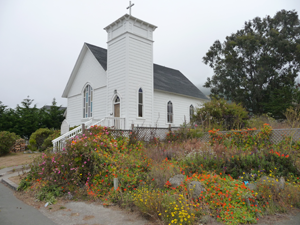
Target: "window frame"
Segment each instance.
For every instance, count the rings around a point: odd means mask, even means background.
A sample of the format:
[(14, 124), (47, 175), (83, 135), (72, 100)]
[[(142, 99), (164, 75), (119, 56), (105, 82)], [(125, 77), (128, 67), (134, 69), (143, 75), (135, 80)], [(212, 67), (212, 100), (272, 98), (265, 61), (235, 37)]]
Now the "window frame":
[[(195, 108), (192, 103), (189, 107), (189, 112), (190, 122), (191, 120), (193, 115), (195, 115)], [(191, 110), (192, 108), (192, 112)]]
[[(170, 124), (174, 123), (174, 109), (172, 101), (171, 100), (167, 102), (167, 123)], [(171, 112), (168, 111), (170, 110)]]
[(83, 99), (82, 97), (83, 103), (83, 108), (82, 115), (84, 119), (87, 118), (92, 118), (93, 116), (93, 105), (94, 91), (91, 85), (89, 84), (88, 84), (84, 87), (83, 92)]
[[(144, 93), (142, 88), (141, 87), (138, 89), (137, 96), (138, 94), (137, 99), (137, 117), (140, 118), (144, 118)], [(140, 105), (141, 107), (141, 117), (140, 114)], [(141, 98), (141, 103), (140, 100), (140, 96)], [(141, 97), (140, 95), (141, 93)]]

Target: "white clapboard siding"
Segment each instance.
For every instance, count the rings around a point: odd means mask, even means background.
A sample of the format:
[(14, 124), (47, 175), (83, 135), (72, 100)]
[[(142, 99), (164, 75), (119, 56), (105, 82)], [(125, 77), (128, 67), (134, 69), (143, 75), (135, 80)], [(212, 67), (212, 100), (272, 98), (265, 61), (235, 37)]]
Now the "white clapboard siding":
[[(128, 39), (129, 44), (128, 57), (128, 80), (130, 84), (131, 88), (128, 88), (128, 109), (130, 109), (127, 116), (129, 123), (126, 125), (130, 125), (132, 122), (137, 125), (152, 125), (152, 114), (153, 92), (153, 52), (152, 41), (147, 40), (136, 36), (131, 35)], [(141, 87), (143, 91), (143, 117), (141, 118), (138, 117), (138, 91)]]
[(126, 40), (123, 36), (108, 43), (107, 75), (108, 79), (107, 103), (107, 116), (114, 116), (110, 114), (113, 113), (113, 99), (115, 95), (115, 89), (121, 101), (120, 116), (122, 117), (126, 117), (126, 107), (125, 109), (126, 101), (126, 90), (125, 92), (126, 86)]
[(154, 91), (154, 125), (158, 127), (166, 127), (170, 125), (167, 122), (167, 105), (168, 101), (171, 101), (173, 105), (173, 117), (174, 115), (172, 126), (179, 126), (183, 124), (184, 122), (184, 118), (186, 118), (186, 123), (190, 122), (190, 118), (189, 113), (190, 105), (193, 105), (195, 107), (201, 107), (203, 103), (202, 101), (195, 98), (187, 97), (170, 93), (163, 92), (155, 90)]
[(107, 93), (107, 89), (106, 87), (102, 87), (104, 88), (94, 89), (93, 110), (93, 118), (98, 120), (102, 119), (106, 117), (106, 105)]
[(71, 127), (81, 124), (81, 120), (83, 116), (83, 104), (82, 95), (80, 94), (68, 98), (68, 100), (67, 105), (68, 103), (67, 112), (67, 120), (70, 126)]
[[(94, 56), (89, 49), (86, 49), (86, 50), (79, 68), (78, 69), (76, 75), (75, 73), (74, 79), (72, 85), (68, 94), (68, 98), (70, 95), (70, 97), (78, 94), (82, 94), (83, 91), (86, 84), (90, 84), (93, 89), (96, 89), (105, 86), (107, 82), (106, 72), (105, 71)], [(84, 48), (88, 48), (85, 45)]]

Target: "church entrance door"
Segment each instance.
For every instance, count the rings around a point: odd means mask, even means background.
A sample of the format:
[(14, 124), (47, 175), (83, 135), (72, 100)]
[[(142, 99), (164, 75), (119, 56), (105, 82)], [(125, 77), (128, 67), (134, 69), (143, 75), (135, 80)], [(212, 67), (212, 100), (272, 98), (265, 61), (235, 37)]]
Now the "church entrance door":
[(114, 128), (116, 129), (120, 129), (120, 99), (117, 95), (114, 102)]

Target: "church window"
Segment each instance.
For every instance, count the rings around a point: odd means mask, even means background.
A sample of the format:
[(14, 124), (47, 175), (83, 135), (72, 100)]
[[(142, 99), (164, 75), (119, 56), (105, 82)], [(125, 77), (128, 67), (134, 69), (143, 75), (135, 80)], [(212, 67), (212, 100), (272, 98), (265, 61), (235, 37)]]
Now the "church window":
[(194, 109), (193, 105), (190, 105), (190, 111), (189, 109), (190, 113), (190, 122), (192, 120), (194, 113)]
[(140, 87), (138, 94), (138, 117), (143, 117), (143, 91)]
[(171, 101), (169, 101), (167, 105), (167, 122), (169, 123), (173, 123), (173, 105)]
[(84, 90), (83, 99), (83, 118), (88, 118), (93, 116), (93, 90), (91, 86), (89, 85), (87, 85)]
[(120, 99), (119, 96), (116, 96), (115, 99), (115, 103), (120, 103)]

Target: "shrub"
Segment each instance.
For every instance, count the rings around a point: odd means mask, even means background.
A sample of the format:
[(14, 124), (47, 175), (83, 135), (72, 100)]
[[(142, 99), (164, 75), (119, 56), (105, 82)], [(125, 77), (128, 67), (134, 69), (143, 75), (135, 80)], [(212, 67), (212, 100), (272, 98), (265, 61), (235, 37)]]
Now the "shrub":
[(230, 132), (224, 133), (217, 132), (220, 130), (213, 129), (209, 131), (210, 135), (210, 141), (211, 145), (218, 144), (223, 144), (230, 148), (235, 147), (245, 150), (252, 150), (254, 147), (258, 149), (262, 149), (267, 147), (271, 145), (271, 142), (269, 141), (271, 132), (272, 132), (272, 127), (268, 124), (264, 124), (264, 127), (259, 131), (255, 133), (256, 129), (256, 128), (241, 130), (234, 130)]
[(171, 195), (167, 192), (156, 189), (150, 190), (152, 189), (142, 187), (136, 191), (133, 195), (133, 200), (135, 204), (142, 213), (149, 215), (153, 218), (163, 220), (167, 224), (193, 224), (195, 217), (193, 205), (185, 195), (178, 193), (175, 195)]
[(17, 139), (20, 139), (20, 137), (14, 133), (11, 133), (7, 131), (4, 131), (0, 132), (0, 156), (9, 153), (10, 149), (15, 143)]
[(46, 149), (51, 148), (53, 147), (52, 140), (56, 139), (57, 138), (60, 136), (60, 130), (53, 130), (53, 133), (49, 135), (45, 140), (44, 138), (44, 141), (41, 147), (41, 149), (45, 150)]
[(53, 133), (53, 131), (52, 131), (47, 128), (41, 128), (35, 131), (35, 132), (31, 134), (29, 141), (29, 149), (31, 149), (33, 151), (38, 151), (36, 150), (43, 151), (45, 150), (45, 148), (42, 148), (44, 141), (47, 137)]
[(212, 101), (204, 103), (204, 105), (202, 108), (198, 108), (196, 114), (193, 118), (192, 121), (196, 123), (206, 129), (219, 128), (216, 126), (222, 127), (228, 130), (233, 129), (239, 129), (243, 127), (247, 124), (248, 114), (245, 108), (243, 108), (241, 104), (232, 103), (228, 103), (225, 99), (216, 100), (218, 99), (212, 99)]
[(198, 129), (196, 124), (194, 128), (183, 126), (178, 129), (179, 130), (169, 131), (169, 132), (166, 137), (166, 141), (169, 142), (182, 141), (190, 139), (199, 138), (201, 138), (204, 134), (202, 130), (198, 127)]

